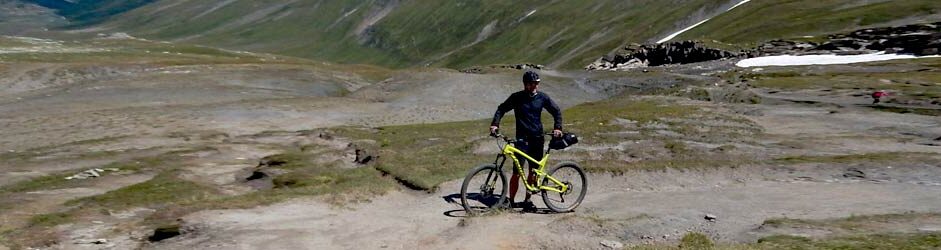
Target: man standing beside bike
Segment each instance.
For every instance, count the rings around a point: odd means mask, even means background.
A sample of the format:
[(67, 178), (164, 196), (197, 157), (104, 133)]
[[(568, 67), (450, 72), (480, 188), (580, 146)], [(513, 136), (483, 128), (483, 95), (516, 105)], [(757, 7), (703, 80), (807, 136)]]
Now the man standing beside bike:
[[(524, 89), (509, 96), (503, 103), (498, 106), (491, 124), (490, 131), (491, 135), (497, 134), (500, 121), (506, 112), (513, 110), (516, 117), (516, 146), (537, 161), (542, 159), (545, 142), (541, 117), (541, 113), (544, 108), (554, 117), (553, 136), (558, 137), (562, 136), (562, 117), (560, 108), (549, 96), (542, 92), (537, 90), (541, 80), (538, 74), (532, 71), (528, 71), (523, 74)], [(509, 203), (514, 207), (519, 207), (528, 212), (535, 211), (535, 207), (531, 200), (531, 194), (526, 192), (524, 201), (518, 204), (513, 203), (519, 184), (519, 174), (515, 167), (509, 186)], [(529, 173), (527, 179), (528, 183), (536, 183), (533, 168), (538, 167), (536, 162), (528, 162)]]

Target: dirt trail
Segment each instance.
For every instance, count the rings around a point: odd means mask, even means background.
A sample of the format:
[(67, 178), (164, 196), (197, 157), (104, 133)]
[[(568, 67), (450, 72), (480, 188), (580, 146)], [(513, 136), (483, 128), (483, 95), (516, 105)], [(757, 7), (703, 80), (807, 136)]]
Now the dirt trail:
[[(540, 249), (547, 247), (601, 248), (601, 240), (613, 240), (636, 244), (676, 240), (689, 230), (703, 232), (722, 241), (752, 241), (763, 235), (752, 231), (766, 219), (776, 217), (815, 219), (853, 215), (916, 212), (939, 212), (941, 207), (941, 184), (849, 182), (773, 181), (750, 179), (757, 176), (737, 178), (731, 173), (702, 172), (668, 173), (674, 180), (706, 180), (695, 186), (677, 182), (656, 184), (652, 182), (637, 185), (633, 180), (651, 180), (664, 178), (664, 173), (641, 173), (617, 177), (602, 175), (591, 175), (592, 186), (586, 200), (576, 212), (571, 214), (507, 213), (487, 217), (465, 218), (459, 204), (449, 202), (461, 185), (456, 180), (442, 185), (441, 191), (431, 194), (420, 194), (397, 192), (346, 208), (334, 208), (319, 200), (309, 199), (250, 209), (200, 212), (183, 218), (194, 233), (182, 237), (146, 247), (156, 249), (196, 248), (201, 249), (428, 249), (490, 249), (506, 247)], [(706, 214), (714, 214), (719, 218), (715, 223), (702, 219)], [(936, 168), (933, 174), (941, 173), (941, 168)]]
[[(935, 162), (893, 163), (837, 163), (748, 166), (734, 169), (639, 171), (617, 176), (594, 174), (590, 176), (589, 194), (577, 212), (566, 214), (508, 212), (486, 217), (465, 218), (456, 197), (461, 184), (456, 180), (442, 184), (439, 190), (433, 194), (396, 192), (345, 208), (333, 208), (321, 200), (309, 199), (244, 210), (204, 211), (183, 218), (192, 233), (145, 247), (156, 249), (196, 248), (201, 249), (309, 248), (324, 249), (486, 249), (603, 248), (601, 241), (618, 241), (630, 245), (674, 242), (690, 231), (702, 232), (721, 242), (751, 242), (770, 233), (758, 229), (762, 222), (771, 218), (824, 219), (858, 215), (915, 212), (941, 212), (941, 166)], [(799, 105), (744, 105), (762, 115), (748, 117), (763, 127), (769, 139), (760, 142), (770, 148), (778, 147), (779, 138), (807, 140), (807, 148), (783, 150), (781, 154), (795, 153), (817, 155), (855, 154), (878, 152), (924, 152), (941, 153), (941, 147), (918, 144), (937, 136), (940, 121), (937, 117), (882, 113), (878, 116), (869, 115), (865, 109), (854, 109), (832, 114), (824, 108)], [(844, 174), (852, 168), (864, 172), (866, 177), (856, 177)], [(883, 141), (879, 136), (902, 136), (910, 139)], [(719, 217), (715, 222), (704, 220), (707, 213)], [(939, 227), (930, 221), (916, 227)], [(535, 196), (538, 207), (546, 207)]]
[[(752, 242), (766, 232), (755, 230), (765, 219), (781, 217), (813, 219), (905, 212), (941, 212), (941, 162), (882, 163), (802, 163), (787, 165), (757, 165), (734, 169), (639, 171), (618, 176), (592, 174), (588, 197), (574, 214), (508, 213), (466, 219), (454, 195), (460, 188), (460, 179), (445, 183), (434, 193), (397, 191), (340, 209), (318, 198), (301, 199), (252, 209), (202, 211), (183, 218), (186, 234), (157, 243), (144, 243), (147, 249), (389, 249), (600, 248), (603, 239), (632, 244), (674, 242), (688, 230), (703, 232), (723, 242)], [(278, 144), (278, 137), (267, 142), (239, 137), (264, 131), (296, 130), (343, 125), (375, 126), (484, 118), (510, 92), (519, 88), (517, 74), (470, 75), (447, 71), (402, 75), (366, 86), (349, 87), (347, 83), (300, 74), (298, 81), (283, 77), (278, 81), (267, 79), (284, 73), (273, 69), (235, 75), (208, 69), (197, 84), (179, 83), (196, 73), (151, 73), (144, 82), (129, 78), (106, 79), (93, 84), (49, 87), (0, 99), (0, 129), (0, 151), (11, 153), (111, 136), (118, 142), (102, 141), (108, 148), (146, 151), (154, 154), (180, 146), (196, 146), (207, 143), (227, 145), (183, 173), (182, 178), (209, 185), (221, 185), (220, 190), (232, 195), (252, 191), (233, 184), (237, 175), (254, 166), (260, 157), (278, 151), (258, 144)], [(940, 153), (941, 121), (939, 117), (881, 112), (860, 106), (860, 100), (794, 99), (781, 105), (732, 105), (763, 130), (761, 136), (742, 148), (759, 151), (763, 157), (813, 156), (897, 152)], [(611, 93), (690, 80), (626, 81), (619, 75), (595, 79), (586, 75), (546, 72), (562, 79), (543, 88), (568, 106), (609, 97)], [(47, 172), (68, 170), (103, 163), (96, 158), (81, 162), (68, 159), (68, 154), (96, 153), (82, 143), (61, 150), (66, 157), (27, 163), (15, 161), (0, 163), (2, 184)], [(63, 230), (82, 239), (109, 237), (114, 249), (137, 248), (150, 232), (116, 233), (111, 222), (100, 225), (76, 224)], [(47, 200), (29, 203), (43, 213), (51, 211), (70, 197), (97, 194), (147, 179), (130, 177), (111, 186), (30, 194)], [(200, 130), (217, 139), (151, 139)], [(866, 173), (865, 177), (845, 177), (850, 168)], [(703, 220), (706, 213), (718, 216), (716, 223)], [(770, 99), (788, 99), (778, 94), (761, 96)], [(76, 248), (80, 246), (67, 243), (53, 247)], [(110, 161), (135, 156), (128, 152)], [(132, 212), (126, 220), (143, 217)], [(712, 105), (696, 101), (693, 105)]]

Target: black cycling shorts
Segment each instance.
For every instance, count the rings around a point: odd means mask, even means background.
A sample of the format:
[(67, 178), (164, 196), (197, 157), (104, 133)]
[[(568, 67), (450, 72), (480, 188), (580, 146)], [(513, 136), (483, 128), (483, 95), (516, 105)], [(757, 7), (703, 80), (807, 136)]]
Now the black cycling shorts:
[[(517, 138), (516, 147), (537, 161), (541, 160), (544, 154), (545, 138), (542, 136), (535, 136), (533, 137)], [(518, 154), (517, 157), (520, 161), (521, 165), (528, 160)], [(538, 164), (534, 162), (531, 162), (528, 164), (530, 168), (534, 168), (538, 167)]]

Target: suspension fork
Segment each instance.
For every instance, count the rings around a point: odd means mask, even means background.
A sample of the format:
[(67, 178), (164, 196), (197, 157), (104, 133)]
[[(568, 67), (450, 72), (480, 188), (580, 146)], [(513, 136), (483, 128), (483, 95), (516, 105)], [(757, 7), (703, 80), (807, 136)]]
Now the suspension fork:
[[(502, 170), (502, 167), (506, 160), (506, 156), (502, 154), (498, 154), (494, 162), (494, 165), (498, 167), (498, 170)], [(499, 161), (499, 165), (498, 163)]]
[[(489, 184), (490, 188), (491, 187), (495, 186), (496, 182), (498, 178), (497, 178), (493, 176), (496, 172), (502, 172), (502, 167), (506, 160), (506, 156), (501, 154), (496, 156), (496, 158), (494, 162), (494, 166), (496, 166), (496, 171), (491, 171), (488, 175), (486, 180), (488, 180)], [(491, 181), (491, 177), (494, 177), (492, 180)]]

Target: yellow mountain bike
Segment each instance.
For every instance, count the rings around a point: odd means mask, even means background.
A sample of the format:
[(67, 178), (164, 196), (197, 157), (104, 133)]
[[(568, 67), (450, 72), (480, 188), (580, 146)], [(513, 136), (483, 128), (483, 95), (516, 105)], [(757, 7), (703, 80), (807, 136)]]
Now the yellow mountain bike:
[[(547, 149), (543, 159), (537, 161), (514, 146), (515, 141), (499, 134), (495, 134), (494, 137), (501, 139), (503, 143), (497, 142), (501, 150), (492, 164), (486, 164), (472, 169), (465, 178), (460, 193), (462, 204), (468, 215), (476, 215), (488, 213), (503, 207), (507, 197), (507, 178), (503, 168), (504, 164), (509, 157), (520, 175), (523, 186), (532, 194), (541, 193), (544, 202), (549, 209), (555, 212), (568, 212), (574, 210), (582, 201), (586, 194), (587, 188), (587, 179), (582, 169), (575, 162), (563, 162), (546, 170), (551, 148)], [(538, 164), (538, 168), (532, 169), (536, 174), (536, 183), (528, 183), (518, 156)]]

